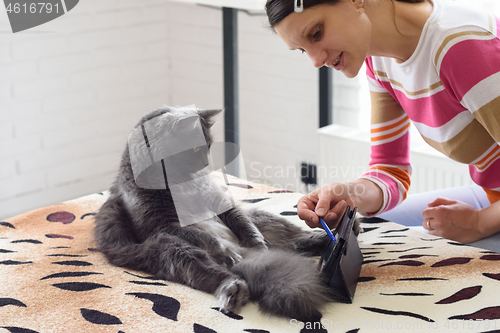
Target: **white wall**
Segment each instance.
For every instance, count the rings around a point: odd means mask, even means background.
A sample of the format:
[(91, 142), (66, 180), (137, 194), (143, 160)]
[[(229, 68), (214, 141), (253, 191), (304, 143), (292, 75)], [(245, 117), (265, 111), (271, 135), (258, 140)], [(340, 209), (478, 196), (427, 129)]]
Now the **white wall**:
[[(22, 33), (11, 34), (6, 12), (0, 9), (0, 220), (25, 211), (107, 189), (115, 178), (120, 156), (132, 127), (143, 113), (162, 105), (195, 105), (200, 108), (223, 108), (222, 71), (222, 17), (220, 9), (156, 0), (87, 0), (80, 1), (74, 9), (58, 19)], [(317, 69), (313, 68), (305, 55), (289, 51), (277, 36), (267, 29), (265, 16), (252, 16), (239, 12), (240, 113), (240, 142), (248, 178), (291, 190), (303, 190), (298, 179), (300, 161), (316, 162), (318, 115)], [(343, 110), (335, 120), (342, 124), (350, 122), (349, 114), (356, 115), (356, 108), (338, 98), (357, 99), (357, 84), (339, 81), (335, 105)], [(215, 127), (216, 137), (222, 139), (222, 122)]]
[(138, 7), (131, 1), (89, 1), (80, 2), (72, 11), (58, 19), (24, 33), (11, 34), (5, 11), (1, 10), (0, 67), (0, 216), (4, 218), (24, 211), (108, 188), (115, 175), (120, 155), (130, 130), (143, 112), (168, 101), (169, 88), (168, 29), (165, 18), (168, 13), (166, 6), (145, 5)]

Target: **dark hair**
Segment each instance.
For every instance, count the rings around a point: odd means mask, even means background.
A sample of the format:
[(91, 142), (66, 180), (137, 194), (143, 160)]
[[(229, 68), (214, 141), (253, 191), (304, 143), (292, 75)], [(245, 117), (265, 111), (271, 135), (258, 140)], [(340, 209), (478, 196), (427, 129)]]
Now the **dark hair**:
[[(267, 0), (265, 8), (269, 23), (271, 28), (273, 28), (286, 17), (294, 11), (294, 0)], [(304, 9), (316, 6), (322, 4), (335, 4), (340, 0), (300, 0), (302, 3)], [(424, 0), (395, 0), (398, 1), (416, 3), (426, 1)]]

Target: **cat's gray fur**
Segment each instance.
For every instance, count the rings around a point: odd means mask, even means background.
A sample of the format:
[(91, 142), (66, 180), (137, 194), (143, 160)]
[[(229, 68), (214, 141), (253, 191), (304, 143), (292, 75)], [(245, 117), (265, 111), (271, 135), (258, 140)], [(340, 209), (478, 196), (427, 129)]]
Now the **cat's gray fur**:
[[(320, 309), (327, 302), (336, 298), (322, 282), (314, 261), (306, 256), (321, 254), (329, 240), (323, 230), (305, 231), (282, 218), (259, 210), (243, 210), (237, 206), (209, 220), (181, 227), (170, 191), (145, 189), (137, 186), (134, 178), (127, 144), (122, 157), (118, 176), (110, 191), (110, 196), (95, 216), (95, 234), (100, 249), (112, 264), (149, 273), (159, 278), (183, 284), (215, 295), (219, 301), (221, 310), (237, 312), (250, 300), (258, 302), (260, 309), (265, 313), (294, 318), (305, 321), (316, 320), (321, 317)], [(228, 203), (228, 199), (221, 188), (203, 178), (199, 178), (191, 184), (216, 203)], [(193, 110), (180, 113), (191, 112), (199, 117), (207, 144), (213, 143), (209, 128), (213, 125), (213, 118), (219, 111)], [(174, 116), (181, 111), (175, 108), (165, 107), (146, 114), (139, 122), (138, 126), (153, 118), (169, 113)], [(170, 123), (166, 122), (158, 131), (176, 131), (176, 121)], [(192, 195), (191, 200), (196, 203), (197, 198)]]

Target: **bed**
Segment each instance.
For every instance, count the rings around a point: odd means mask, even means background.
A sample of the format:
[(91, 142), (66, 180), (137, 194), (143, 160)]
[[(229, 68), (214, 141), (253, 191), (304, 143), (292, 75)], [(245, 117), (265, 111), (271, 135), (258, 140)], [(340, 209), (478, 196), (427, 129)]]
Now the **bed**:
[[(32, 211), (0, 222), (0, 332), (69, 332), (73, 333), (104, 332), (180, 332), (210, 333), (339, 332), (384, 332), (392, 330), (399, 332), (488, 332), (500, 329), (500, 254), (420, 233), (407, 227), (375, 218), (365, 220), (359, 242), (364, 260), (353, 304), (330, 303), (323, 311), (321, 323), (307, 325), (294, 319), (270, 317), (259, 312), (255, 303), (249, 303), (237, 314), (220, 312), (215, 298), (211, 295), (169, 281), (157, 280), (141, 272), (114, 267), (108, 264), (102, 254), (96, 251), (92, 232), (94, 216), (107, 197), (105, 192), (93, 194)], [(246, 207), (257, 207), (280, 215), (302, 227), (307, 228), (297, 217), (295, 206), (301, 194), (284, 191), (231, 177), (228, 191)]]

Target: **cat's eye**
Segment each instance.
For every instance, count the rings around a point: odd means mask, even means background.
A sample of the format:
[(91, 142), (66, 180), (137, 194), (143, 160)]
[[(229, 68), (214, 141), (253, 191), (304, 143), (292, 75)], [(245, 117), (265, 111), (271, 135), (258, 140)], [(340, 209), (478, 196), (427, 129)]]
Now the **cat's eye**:
[(193, 148), (193, 150), (196, 154), (200, 149), (200, 147), (197, 147)]

